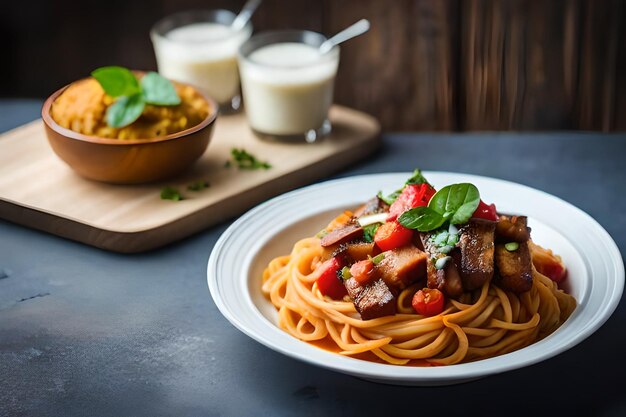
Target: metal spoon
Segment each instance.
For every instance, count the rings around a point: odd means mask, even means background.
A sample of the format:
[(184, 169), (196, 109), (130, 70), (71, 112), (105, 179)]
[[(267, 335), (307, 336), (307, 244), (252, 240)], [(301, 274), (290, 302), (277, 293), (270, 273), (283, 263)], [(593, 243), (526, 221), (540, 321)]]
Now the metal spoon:
[(335, 46), (339, 44), (362, 34), (368, 31), (370, 27), (370, 22), (366, 19), (362, 19), (345, 29), (335, 35), (321, 44), (319, 48), (320, 53), (323, 54), (327, 53)]
[(232, 31), (238, 31), (244, 28), (247, 23), (250, 19), (257, 8), (260, 4), (262, 0), (248, 0), (240, 12), (236, 17), (231, 25)]

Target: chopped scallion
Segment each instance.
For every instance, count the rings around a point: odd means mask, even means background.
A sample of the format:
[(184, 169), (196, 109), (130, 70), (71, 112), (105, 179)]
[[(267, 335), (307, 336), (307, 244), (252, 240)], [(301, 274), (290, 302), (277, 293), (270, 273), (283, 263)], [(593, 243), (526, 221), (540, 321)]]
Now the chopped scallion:
[(319, 231), (316, 235), (316, 237), (321, 239), (322, 238), (327, 234), (328, 234), (328, 231), (325, 229), (323, 229)]
[(453, 246), (457, 244), (459, 240), (458, 234), (450, 234), (447, 240), (447, 245)]
[(383, 223), (385, 222), (388, 215), (388, 213), (376, 213), (378, 214), (374, 214), (363, 216), (357, 219), (358, 224), (363, 227), (373, 224), (379, 223)]
[(352, 277), (350, 270), (347, 266), (344, 266), (341, 271), (341, 275), (344, 280), (346, 280)]
[(446, 256), (441, 258), (440, 258), (435, 261), (435, 268), (438, 270), (445, 268), (446, 264), (452, 259), (450, 256)]
[(517, 242), (510, 242), (505, 244), (505, 249), (510, 252), (516, 251), (519, 247), (519, 243)]
[(452, 251), (454, 247), (450, 245), (447, 245), (440, 248), (439, 251), (440, 252), (444, 254), (448, 254)]
[(383, 253), (381, 253), (372, 258), (371, 259), (373, 263), (373, 264), (377, 265), (385, 258), (385, 254)]

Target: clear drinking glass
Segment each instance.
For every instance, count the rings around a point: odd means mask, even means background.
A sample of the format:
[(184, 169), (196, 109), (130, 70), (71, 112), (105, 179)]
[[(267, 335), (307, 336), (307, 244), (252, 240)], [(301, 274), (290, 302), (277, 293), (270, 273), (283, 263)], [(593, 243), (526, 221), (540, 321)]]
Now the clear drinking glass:
[(197, 86), (219, 103), (221, 112), (236, 111), (241, 106), (240, 84), (237, 60), (237, 49), (251, 36), (252, 26), (249, 21), (240, 31), (232, 30), (231, 25), (236, 15), (228, 10), (206, 10), (181, 12), (164, 18), (156, 23), (151, 30), (151, 36), (156, 56), (159, 73), (168, 78)]
[(328, 38), (318, 33), (307, 31), (270, 31), (253, 36), (242, 45), (239, 51), (239, 65), (246, 112), (249, 123), (254, 133), (261, 138), (265, 139), (296, 142), (300, 141), (314, 142), (330, 132), (331, 125), (328, 119), (328, 112), (333, 100), (334, 83), (339, 61), (339, 47), (334, 47), (329, 53), (319, 54), (319, 46)]

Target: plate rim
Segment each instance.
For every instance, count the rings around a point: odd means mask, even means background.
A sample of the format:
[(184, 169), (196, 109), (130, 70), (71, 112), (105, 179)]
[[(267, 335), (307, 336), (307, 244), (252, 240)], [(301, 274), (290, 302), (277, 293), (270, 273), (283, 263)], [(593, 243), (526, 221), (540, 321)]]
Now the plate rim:
[[(289, 337), (295, 342), (304, 344), (335, 359), (338, 357), (357, 362), (338, 363), (334, 361), (324, 362), (306, 355), (306, 351), (297, 351), (273, 342), (268, 338), (258, 334), (235, 315), (219, 295), (219, 284), (216, 274), (212, 274), (217, 268), (219, 261), (218, 257), (224, 246), (241, 225), (253, 218), (255, 214), (283, 201), (295, 198), (300, 195), (347, 183), (375, 178), (398, 176), (404, 178), (412, 174), (408, 172), (389, 172), (349, 176), (320, 182), (293, 190), (275, 197), (251, 209), (236, 220), (224, 231), (213, 247), (207, 263), (207, 281), (210, 294), (219, 311), (232, 325), (252, 339), (273, 350), (295, 359), (327, 369), (375, 381), (383, 382), (438, 385), (468, 380), (521, 368), (549, 359), (577, 345), (589, 337), (609, 319), (619, 304), (624, 288), (624, 264), (619, 248), (609, 233), (591, 216), (579, 208), (559, 197), (524, 184), (498, 178), (447, 171), (423, 171), (426, 176), (435, 175), (463, 177), (466, 182), (475, 179), (491, 181), (507, 186), (522, 187), (528, 191), (540, 194), (542, 198), (546, 198), (568, 206), (577, 216), (581, 216), (599, 233), (599, 237), (606, 247), (607, 258), (612, 259), (613, 285), (606, 288), (612, 295), (597, 315), (579, 331), (577, 336), (543, 353), (485, 369), (465, 370), (464, 365), (478, 364), (504, 357), (504, 355), (473, 362), (439, 367), (400, 367), (395, 365), (381, 364), (345, 357), (320, 349), (295, 338), (271, 323), (272, 328)], [(410, 369), (416, 370), (415, 374), (390, 375), (360, 370), (358, 366), (349, 366), (360, 363), (372, 364), (374, 368), (382, 367), (386, 370)], [(263, 322), (268, 321), (257, 309), (255, 318)], [(521, 352), (532, 347), (535, 343), (511, 353)], [(537, 343), (547, 340), (550, 335)]]

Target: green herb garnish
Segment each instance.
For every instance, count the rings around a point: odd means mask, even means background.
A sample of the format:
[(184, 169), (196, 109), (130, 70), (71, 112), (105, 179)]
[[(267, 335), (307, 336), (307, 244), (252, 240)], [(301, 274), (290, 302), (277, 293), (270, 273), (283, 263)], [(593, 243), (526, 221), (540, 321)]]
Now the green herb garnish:
[(381, 224), (379, 223), (375, 223), (363, 227), (363, 240), (368, 243), (370, 243), (374, 241), (374, 237), (377, 230), (379, 228)]
[(346, 280), (351, 278), (352, 276), (350, 270), (347, 266), (344, 266), (341, 270), (341, 276), (343, 280)]
[(198, 180), (187, 186), (187, 189), (191, 191), (200, 191), (206, 188), (210, 187), (210, 183), (208, 181), (204, 180)]
[(428, 206), (414, 208), (407, 211), (398, 218), (399, 223), (405, 227), (423, 232), (428, 232), (437, 229), (447, 222), (454, 224), (463, 224), (467, 222), (475, 211), (480, 201), (480, 197), (478, 189), (472, 184), (466, 183), (448, 185), (438, 191), (431, 199)]
[(146, 104), (161, 106), (177, 105), (182, 102), (176, 91), (174, 85), (168, 80), (155, 72), (150, 72), (143, 76), (140, 82), (131, 71), (126, 68), (117, 66), (109, 66), (96, 69), (91, 74), (99, 83), (107, 95), (117, 100), (108, 108), (106, 114), (107, 124), (111, 127), (118, 128), (126, 126), (137, 120), (141, 115)]
[(390, 194), (386, 196), (383, 195), (381, 190), (377, 193), (377, 197), (384, 202), (389, 205), (393, 204), (398, 197), (401, 193), (402, 189), (399, 189)]
[(435, 261), (435, 268), (438, 270), (444, 269), (446, 265), (452, 258), (450, 256), (446, 256), (440, 258)]
[(377, 193), (377, 197), (383, 201), (387, 204), (391, 205), (399, 196), (406, 185), (417, 185), (426, 183), (430, 185), (419, 169), (415, 169), (411, 177), (407, 179), (403, 187), (386, 196), (383, 195), (381, 190)]
[(382, 262), (385, 257), (384, 251), (383, 253), (381, 253), (372, 258), (371, 259), (374, 265), (378, 265), (381, 261)]
[(179, 201), (183, 199), (181, 195), (177, 189), (167, 186), (169, 187), (164, 187), (161, 191), (161, 199), (166, 200)]
[(411, 185), (430, 184), (422, 174), (420, 169), (415, 169), (412, 176), (405, 182), (405, 185)]
[(506, 250), (510, 252), (516, 251), (519, 247), (519, 243), (517, 242), (509, 242), (504, 245)]
[(473, 184), (467, 183), (453, 184), (445, 187), (438, 191), (431, 199), (428, 206), (437, 212), (442, 214), (446, 217), (451, 216), (450, 221), (451, 224), (463, 224), (467, 222), (475, 211), (478, 206), (480, 201), (480, 197), (478, 189)]
[(264, 162), (259, 160), (254, 156), (243, 149), (231, 148), (231, 154), (232, 160), (227, 160), (225, 164), (227, 168), (234, 164), (240, 169), (252, 170), (263, 169), (270, 169), (272, 166), (268, 162)]
[(323, 229), (319, 231), (315, 236), (320, 239), (324, 237), (324, 236), (328, 234), (328, 231), (325, 229)]

